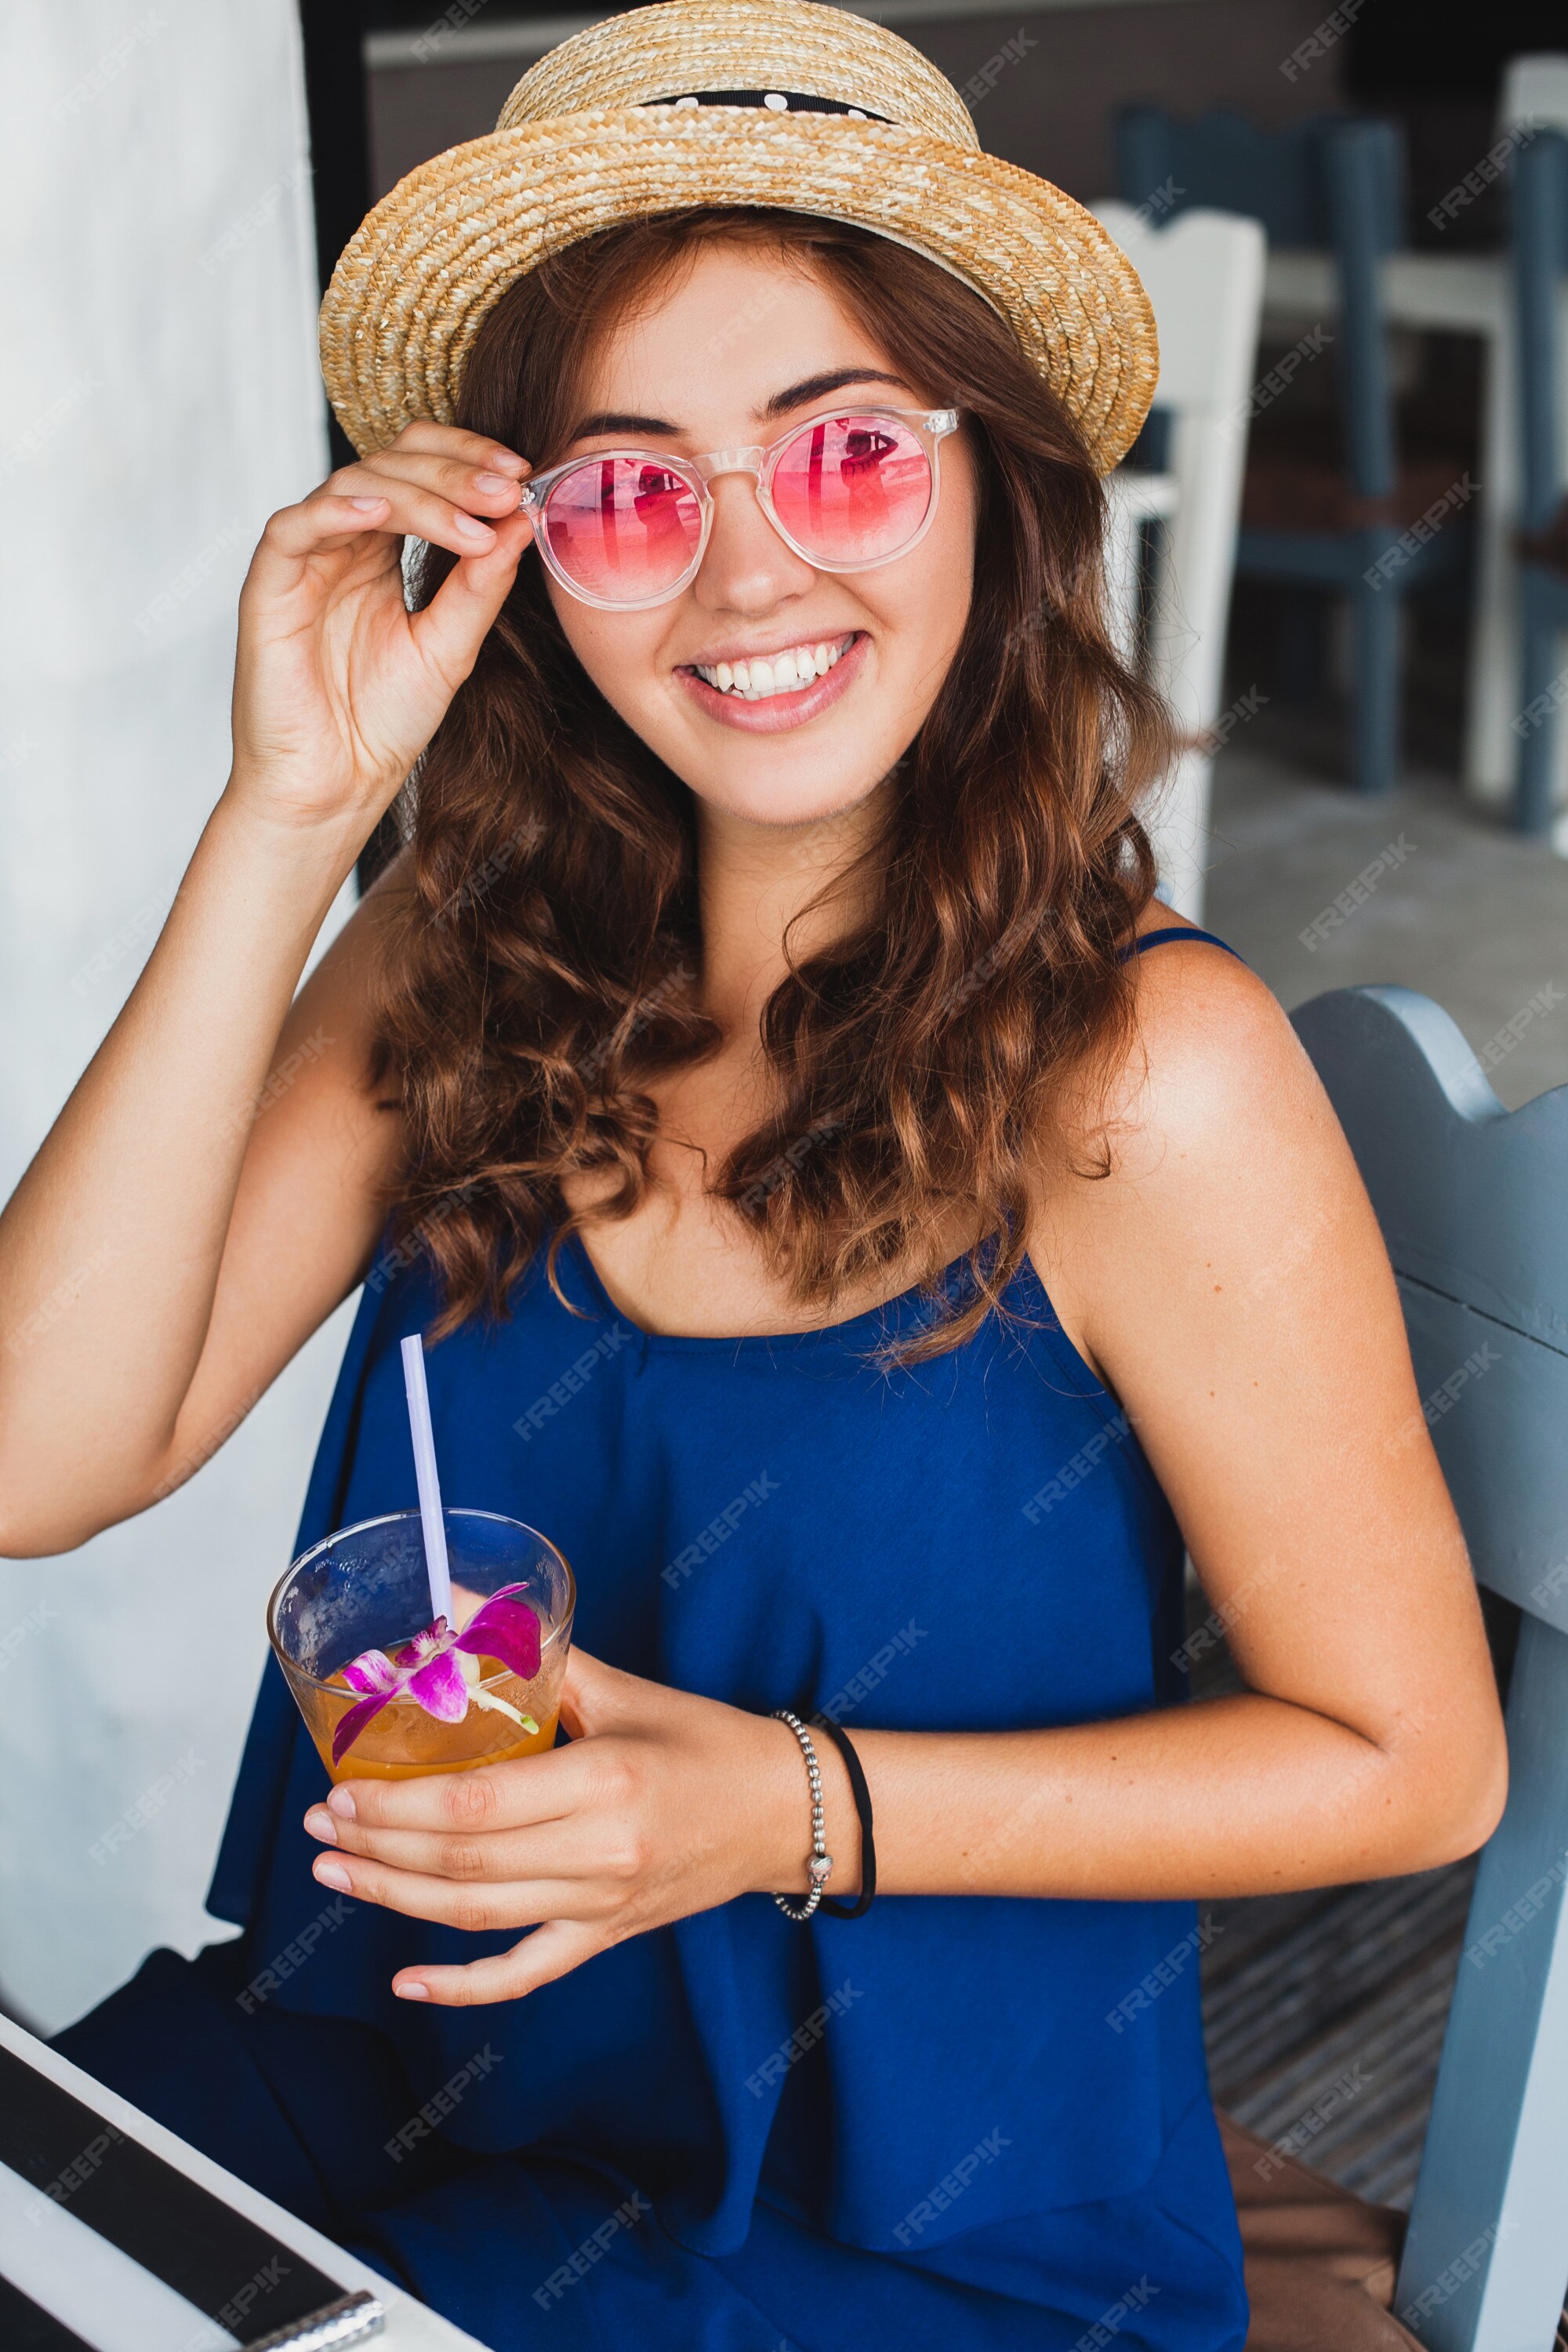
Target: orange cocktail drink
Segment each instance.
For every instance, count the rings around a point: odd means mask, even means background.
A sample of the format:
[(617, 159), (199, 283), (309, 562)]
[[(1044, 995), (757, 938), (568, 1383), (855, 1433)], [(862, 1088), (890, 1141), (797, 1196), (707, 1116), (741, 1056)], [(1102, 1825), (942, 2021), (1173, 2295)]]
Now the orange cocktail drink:
[(553, 1745), (575, 1597), (571, 1570), (553, 1544), (525, 1524), (492, 1513), (453, 1508), (443, 1512), (452, 1585), (453, 1624), (434, 1626), (420, 1517), (416, 1510), (392, 1514), (340, 1530), (301, 1556), (275, 1588), (267, 1614), (272, 1647), (331, 1778), (404, 1778), (458, 1770), (544, 1750)]

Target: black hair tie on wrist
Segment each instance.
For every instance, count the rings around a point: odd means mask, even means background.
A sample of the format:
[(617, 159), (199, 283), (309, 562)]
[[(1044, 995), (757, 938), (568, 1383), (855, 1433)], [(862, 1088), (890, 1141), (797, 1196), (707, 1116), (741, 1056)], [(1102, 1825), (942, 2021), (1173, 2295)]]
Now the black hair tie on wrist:
[(846, 1732), (837, 1721), (824, 1715), (812, 1717), (812, 1728), (826, 1731), (838, 1747), (844, 1758), (861, 1831), (861, 1891), (853, 1905), (823, 1895), (818, 1907), (839, 1917), (850, 1919), (860, 1917), (868, 1910), (875, 1896), (877, 1877), (871, 1800), (860, 1760)]

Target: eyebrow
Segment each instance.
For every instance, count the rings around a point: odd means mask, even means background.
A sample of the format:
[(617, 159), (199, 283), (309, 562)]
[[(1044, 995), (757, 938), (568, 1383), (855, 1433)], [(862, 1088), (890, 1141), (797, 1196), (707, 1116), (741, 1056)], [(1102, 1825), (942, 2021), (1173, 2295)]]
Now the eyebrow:
[(801, 381), (772, 397), (759, 411), (761, 421), (773, 421), (801, 404), (827, 396), (848, 385), (872, 382), (907, 390), (900, 378), (880, 370), (846, 368), (823, 372)]
[[(773, 421), (808, 402), (826, 397), (851, 384), (883, 383), (902, 391), (909, 390), (902, 379), (879, 369), (845, 368), (825, 371), (801, 380), (770, 397), (756, 413), (760, 423)], [(685, 428), (670, 420), (632, 412), (600, 411), (581, 419), (569, 437), (571, 441), (609, 434), (654, 434), (669, 436), (679, 436)]]

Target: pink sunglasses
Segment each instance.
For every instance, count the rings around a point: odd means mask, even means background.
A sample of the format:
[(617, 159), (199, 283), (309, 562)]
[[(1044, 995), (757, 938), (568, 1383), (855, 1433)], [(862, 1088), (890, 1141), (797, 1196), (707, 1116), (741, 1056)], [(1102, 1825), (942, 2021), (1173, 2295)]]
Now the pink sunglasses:
[(722, 449), (688, 459), (637, 449), (607, 451), (567, 461), (530, 479), (520, 502), (533, 516), (542, 559), (563, 588), (584, 603), (609, 610), (639, 610), (670, 600), (695, 578), (710, 534), (714, 511), (708, 481), (725, 473), (751, 472), (763, 513), (786, 544), (815, 569), (845, 573), (882, 564), (910, 552), (928, 530), (937, 508), (939, 442), (958, 428), (959, 412), (952, 408), (926, 411), (861, 409), (809, 419), (772, 445)]

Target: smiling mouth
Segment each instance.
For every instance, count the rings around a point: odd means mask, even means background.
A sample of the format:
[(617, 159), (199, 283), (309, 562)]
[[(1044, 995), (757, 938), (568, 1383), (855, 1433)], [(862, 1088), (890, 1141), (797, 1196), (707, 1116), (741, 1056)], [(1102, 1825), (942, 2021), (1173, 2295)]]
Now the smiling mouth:
[(835, 638), (786, 648), (772, 656), (710, 665), (682, 665), (719, 694), (749, 702), (801, 693), (825, 677), (854, 645), (860, 632), (851, 631)]

